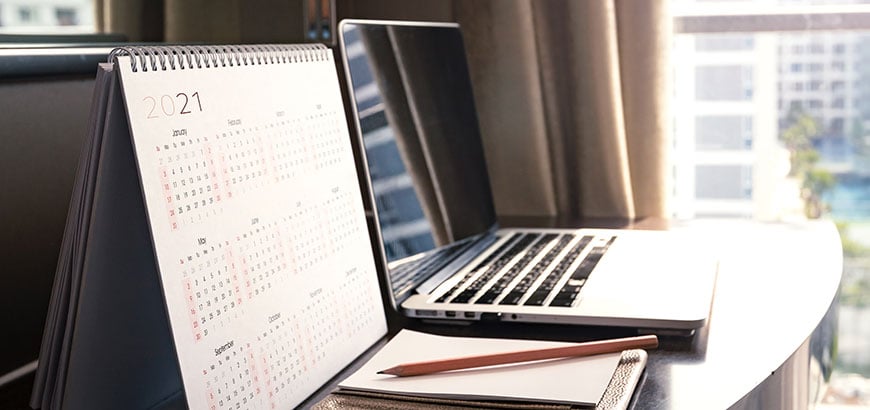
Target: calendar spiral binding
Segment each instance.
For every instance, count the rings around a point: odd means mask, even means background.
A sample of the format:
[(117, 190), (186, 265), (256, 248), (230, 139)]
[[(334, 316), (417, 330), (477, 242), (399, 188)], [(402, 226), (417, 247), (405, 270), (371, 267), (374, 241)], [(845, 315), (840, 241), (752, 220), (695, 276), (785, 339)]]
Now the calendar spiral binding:
[(162, 71), (255, 65), (323, 61), (332, 61), (331, 50), (321, 44), (263, 44), (261, 45), (214, 45), (156, 46), (131, 46), (116, 48), (109, 55), (109, 62), (113, 63), (118, 56), (131, 56), (132, 72)]

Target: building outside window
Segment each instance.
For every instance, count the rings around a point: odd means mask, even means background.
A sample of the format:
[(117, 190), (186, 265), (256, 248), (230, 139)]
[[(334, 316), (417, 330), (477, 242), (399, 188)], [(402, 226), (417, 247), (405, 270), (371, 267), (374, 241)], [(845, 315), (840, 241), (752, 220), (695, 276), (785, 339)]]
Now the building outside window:
[[(831, 218), (840, 227), (844, 245), (845, 267), (840, 298), (838, 345), (833, 375), (822, 405), (870, 407), (870, 4), (859, 4), (855, 1), (793, 0), (720, 1), (672, 0), (676, 29), (673, 53), (674, 89), (674, 211), (677, 218), (732, 217), (784, 221), (812, 218)], [(740, 30), (682, 32), (678, 21), (683, 18), (731, 20)], [(785, 24), (782, 16), (791, 13), (807, 18), (814, 13), (826, 16), (829, 26), (802, 31)], [(724, 49), (708, 45), (739, 42), (750, 47)], [(847, 20), (852, 22), (847, 30), (836, 24)]]
[(19, 20), (22, 24), (26, 24), (30, 23), (34, 21), (36, 12), (33, 7), (27, 6), (20, 6), (18, 9), (18, 14)]
[(94, 5), (94, 0), (0, 0), (0, 34), (71, 34), (92, 33), (96, 32)]
[(55, 7), (55, 13), (56, 21), (59, 26), (78, 26), (78, 10), (74, 8), (68, 7)]

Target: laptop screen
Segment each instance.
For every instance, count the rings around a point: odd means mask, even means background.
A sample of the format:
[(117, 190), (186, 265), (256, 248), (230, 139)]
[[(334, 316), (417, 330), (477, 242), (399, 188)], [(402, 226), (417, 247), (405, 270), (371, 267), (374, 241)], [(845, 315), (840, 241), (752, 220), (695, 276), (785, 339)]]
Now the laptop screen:
[(391, 268), (408, 261), (424, 259), (421, 255), (443, 254), (445, 249), (454, 249), (456, 244), (466, 244), (495, 225), (495, 214), (463, 43), (458, 25), (452, 24), (407, 25), (387, 23), (343, 22), (342, 27), (342, 43), (359, 121), (385, 254)]

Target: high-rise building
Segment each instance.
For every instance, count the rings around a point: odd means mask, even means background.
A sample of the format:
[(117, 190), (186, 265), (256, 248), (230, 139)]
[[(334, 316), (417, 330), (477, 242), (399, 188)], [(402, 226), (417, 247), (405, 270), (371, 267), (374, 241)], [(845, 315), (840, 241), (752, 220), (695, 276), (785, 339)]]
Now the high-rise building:
[(851, 168), (851, 153), (850, 140), (853, 134), (862, 132), (858, 107), (861, 100), (858, 85), (862, 68), (857, 63), (857, 48), (862, 35), (857, 33), (829, 32), (788, 34), (778, 36), (779, 77), (778, 92), (778, 106), (780, 126), (784, 128), (789, 126), (789, 116), (795, 113), (803, 113), (815, 118), (819, 126), (819, 134), (814, 140), (814, 144), (821, 154), (822, 167), (837, 173), (849, 172)]
[[(674, 50), (675, 92), (675, 214), (679, 217), (706, 216), (751, 216), (763, 219), (778, 219), (785, 214), (800, 213), (800, 182), (794, 178), (786, 178), (789, 168), (788, 153), (778, 138), (798, 115), (808, 115), (817, 121), (817, 132), (810, 141), (821, 157), (817, 166), (845, 179), (870, 175), (870, 165), (866, 159), (870, 153), (870, 35), (860, 31), (832, 31), (776, 32), (773, 28), (747, 33), (704, 33), (676, 34)], [(824, 2), (776, 0), (765, 2), (737, 3), (753, 7), (805, 7)], [(709, 11), (712, 2), (674, 1), (680, 7)], [(848, 0), (838, 3), (856, 3)]]

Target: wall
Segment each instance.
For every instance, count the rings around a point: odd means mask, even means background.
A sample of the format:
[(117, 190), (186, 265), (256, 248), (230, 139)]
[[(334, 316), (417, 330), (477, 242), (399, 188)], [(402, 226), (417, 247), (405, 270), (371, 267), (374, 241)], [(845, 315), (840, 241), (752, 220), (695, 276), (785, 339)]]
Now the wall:
[(43, 328), (80, 149), (85, 135), (93, 83), (93, 74), (72, 76), (0, 81), (0, 127), (3, 131), (0, 153), (0, 227), (0, 263), (2, 267), (0, 293), (0, 328), (4, 334), (0, 356), (0, 375), (33, 361), (38, 356)]

